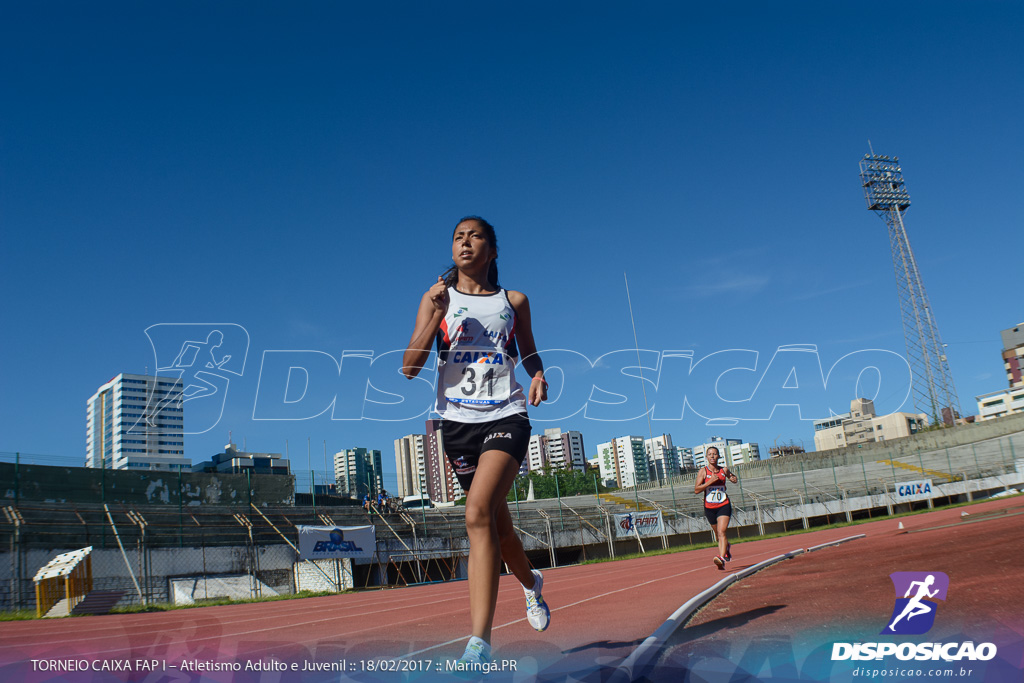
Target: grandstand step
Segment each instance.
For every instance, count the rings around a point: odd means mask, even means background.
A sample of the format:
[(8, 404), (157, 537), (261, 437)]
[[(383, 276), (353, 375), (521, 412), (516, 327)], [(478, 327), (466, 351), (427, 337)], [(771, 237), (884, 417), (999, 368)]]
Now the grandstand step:
[(71, 610), (71, 614), (78, 615), (91, 615), (108, 614), (121, 599), (124, 595), (126, 591), (122, 590), (97, 590), (89, 592), (82, 601)]
[(67, 598), (64, 598), (57, 602), (42, 618), (52, 618), (68, 616), (69, 612), (68, 607), (69, 602)]
[(654, 509), (653, 507), (642, 503), (639, 504), (634, 500), (613, 494), (607, 493), (602, 493), (598, 496), (602, 501), (614, 504), (625, 506), (626, 508), (638, 511), (649, 511)]

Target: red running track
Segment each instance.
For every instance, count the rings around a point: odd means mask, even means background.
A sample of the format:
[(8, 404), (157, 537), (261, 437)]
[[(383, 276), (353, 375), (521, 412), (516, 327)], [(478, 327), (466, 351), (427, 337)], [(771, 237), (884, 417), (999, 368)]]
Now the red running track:
[[(417, 680), (419, 673), (351, 673), (364, 660), (430, 660), (435, 671), (438, 662), (459, 657), (470, 634), (466, 582), (447, 583), (290, 601), (199, 608), (169, 612), (0, 623), (0, 681), (160, 681)], [(535, 632), (525, 620), (525, 604), (520, 585), (511, 575), (501, 578), (493, 637), (494, 657), (516, 661), (516, 673), (494, 673), (487, 680), (601, 680), (685, 601), (714, 584), (725, 575), (710, 563), (714, 549), (545, 571), (544, 595), (552, 611), (551, 627), (544, 633)], [(897, 533), (894, 519), (845, 528), (818, 531), (795, 536), (735, 544), (731, 572), (788, 551), (863, 533), (869, 538), (851, 542), (847, 547)], [(300, 671), (270, 672), (147, 672), (136, 667), (135, 660), (154, 660), (176, 666), (184, 662), (297, 662)], [(55, 673), (33, 669), (32, 660), (129, 661), (132, 671)], [(304, 666), (346, 661), (349, 673), (301, 671)], [(938, 512), (903, 519), (907, 526), (929, 526)]]

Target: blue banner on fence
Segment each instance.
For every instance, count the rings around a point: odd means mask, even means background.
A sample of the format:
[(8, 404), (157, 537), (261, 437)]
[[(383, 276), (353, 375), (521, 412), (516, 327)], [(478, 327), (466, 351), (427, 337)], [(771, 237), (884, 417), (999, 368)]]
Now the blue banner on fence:
[(327, 526), (298, 526), (300, 558), (304, 560), (349, 558), (361, 559), (371, 558), (376, 548), (374, 527), (369, 525), (353, 527)]

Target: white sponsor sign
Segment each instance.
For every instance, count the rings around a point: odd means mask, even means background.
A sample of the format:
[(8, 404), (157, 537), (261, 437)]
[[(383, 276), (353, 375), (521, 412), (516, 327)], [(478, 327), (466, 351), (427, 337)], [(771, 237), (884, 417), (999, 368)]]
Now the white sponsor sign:
[(375, 536), (375, 529), (372, 525), (352, 527), (330, 526), (298, 526), (300, 558), (306, 560), (348, 558), (371, 558), (376, 549)]
[(931, 480), (916, 480), (896, 484), (896, 501), (908, 501), (925, 500), (932, 497), (932, 484)]
[(631, 538), (637, 536), (655, 536), (664, 534), (664, 527), (661, 510), (639, 512), (614, 515), (614, 531), (616, 538)]

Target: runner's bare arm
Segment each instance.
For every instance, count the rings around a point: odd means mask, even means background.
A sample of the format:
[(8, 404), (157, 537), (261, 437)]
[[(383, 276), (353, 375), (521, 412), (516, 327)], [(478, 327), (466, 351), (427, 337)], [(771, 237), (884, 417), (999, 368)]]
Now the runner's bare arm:
[(516, 329), (515, 333), (523, 367), (531, 379), (528, 391), (528, 399), (531, 405), (537, 406), (543, 401), (547, 400), (547, 385), (544, 379), (544, 371), (542, 362), (538, 354), (532, 330), (532, 324), (528, 297), (521, 292), (508, 290), (509, 301), (516, 312)]
[(418, 309), (414, 331), (406, 351), (403, 356), (402, 372), (409, 380), (417, 376), (429, 356), (432, 343), (447, 310), (449, 297), (441, 277), (423, 296)]

